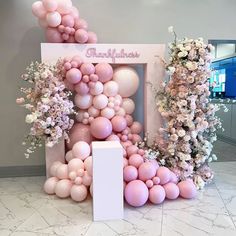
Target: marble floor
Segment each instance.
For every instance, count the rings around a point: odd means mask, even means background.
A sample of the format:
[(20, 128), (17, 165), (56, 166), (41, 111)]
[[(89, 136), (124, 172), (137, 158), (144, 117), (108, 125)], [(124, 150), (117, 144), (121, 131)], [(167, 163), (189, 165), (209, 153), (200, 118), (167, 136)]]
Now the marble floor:
[(155, 206), (149, 204), (137, 209), (127, 206), (125, 208), (125, 219), (118, 221), (92, 222), (92, 210), (91, 199), (87, 199), (85, 202), (78, 204), (68, 199), (61, 200), (54, 196), (49, 196), (43, 193), (42, 188), (45, 177), (0, 178), (0, 236), (49, 236), (53, 235), (64, 236), (124, 236), (143, 236), (147, 235), (154, 236), (173, 236), (177, 235), (188, 236), (219, 235), (232, 236), (236, 235), (236, 162), (219, 162), (211, 164), (215, 172), (216, 176), (214, 182), (203, 190), (199, 192), (197, 198), (193, 200), (189, 200), (179, 199), (175, 201), (165, 201), (164, 204)]

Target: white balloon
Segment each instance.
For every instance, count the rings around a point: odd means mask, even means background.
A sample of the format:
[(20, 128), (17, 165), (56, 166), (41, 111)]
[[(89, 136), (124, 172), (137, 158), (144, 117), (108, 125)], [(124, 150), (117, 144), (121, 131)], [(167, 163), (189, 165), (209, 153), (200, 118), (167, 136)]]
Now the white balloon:
[(123, 97), (129, 97), (135, 94), (139, 86), (139, 77), (137, 73), (134, 68), (127, 66), (120, 66), (114, 70), (113, 79), (114, 81), (118, 83), (119, 89), (119, 94)]
[(128, 113), (129, 115), (133, 113), (135, 109), (135, 104), (132, 99), (128, 98), (124, 98), (122, 104), (122, 109), (123, 107), (127, 115)]
[(61, 15), (57, 12), (51, 12), (46, 15), (46, 20), (49, 26), (52, 27), (58, 27), (56, 26), (60, 25), (61, 21)]
[(114, 81), (109, 81), (105, 83), (104, 86), (104, 92), (103, 92), (106, 96), (110, 97), (112, 96), (116, 96), (118, 92), (119, 88), (118, 83)]
[(106, 117), (104, 118), (111, 119), (113, 116), (114, 118), (115, 113), (114, 109), (108, 107), (104, 108), (101, 112), (101, 116)]
[(98, 95), (102, 93), (103, 91), (104, 86), (103, 85), (100, 81), (98, 81), (94, 84), (96, 85), (92, 88), (90, 88), (90, 93), (93, 95)]
[(75, 104), (78, 108), (83, 109), (88, 109), (92, 104), (93, 99), (91, 95), (89, 94), (87, 94), (82, 96), (78, 94), (77, 93), (75, 97), (74, 101), (75, 99)]

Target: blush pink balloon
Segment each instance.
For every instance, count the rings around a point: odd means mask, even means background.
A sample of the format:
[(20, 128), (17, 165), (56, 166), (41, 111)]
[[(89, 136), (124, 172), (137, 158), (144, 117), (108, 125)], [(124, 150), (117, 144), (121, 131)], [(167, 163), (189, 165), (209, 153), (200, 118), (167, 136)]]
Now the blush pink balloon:
[(62, 14), (66, 14), (70, 13), (70, 12), (72, 8), (72, 4), (71, 0), (57, 0), (58, 6), (57, 11)]
[(73, 84), (77, 84), (81, 79), (82, 77), (82, 75), (79, 69), (75, 68), (70, 69), (68, 72), (67, 70), (66, 77), (67, 81)]
[(89, 94), (82, 95), (76, 94), (75, 98), (74, 99), (75, 104), (78, 108), (83, 109), (87, 109), (92, 105), (93, 99), (91, 95)]
[(104, 95), (104, 94), (100, 94), (96, 96), (93, 98), (93, 106), (97, 109), (102, 109), (106, 107), (108, 103), (108, 99), (107, 96)]
[(109, 97), (114, 96), (116, 96), (118, 92), (119, 86), (118, 88), (118, 84), (114, 81), (109, 81), (105, 83), (104, 86), (104, 94)]
[(67, 179), (63, 179), (59, 181), (58, 181), (55, 188), (55, 193), (58, 197), (62, 198), (66, 198), (70, 196), (70, 192), (72, 185), (71, 181)]
[(180, 191), (180, 195), (182, 198), (189, 199), (195, 198), (197, 194), (197, 190), (196, 187), (192, 181), (184, 180), (186, 181), (182, 181), (178, 183), (178, 186)]
[(169, 169), (166, 167), (160, 167), (157, 169), (157, 172), (156, 176), (160, 178), (160, 184), (163, 185), (169, 182), (171, 177), (171, 173)]
[(130, 126), (133, 124), (133, 117), (130, 115), (125, 115), (125, 118), (127, 122), (127, 125)]
[(128, 165), (128, 159), (124, 157), (123, 160), (123, 168), (127, 167)]
[(74, 25), (75, 24), (73, 16), (72, 16), (68, 14), (66, 16), (65, 14), (62, 18), (62, 26), (63, 24), (66, 28), (67, 26), (72, 28)]
[(96, 74), (98, 75), (99, 81), (102, 81), (100, 82), (104, 83), (112, 79), (113, 75), (113, 70), (110, 64), (106, 63), (98, 63), (95, 67)]
[(103, 117), (96, 117), (91, 124), (91, 133), (95, 138), (100, 139), (104, 139), (108, 137), (111, 134), (112, 130), (112, 125), (110, 121), (107, 118)]
[(56, 177), (60, 179), (64, 179), (68, 178), (68, 165), (66, 164), (62, 164), (59, 166), (58, 167), (56, 171)]
[(47, 28), (46, 31), (45, 35), (46, 37), (47, 42), (52, 43), (62, 43), (63, 41), (62, 37), (60, 33), (57, 29), (53, 28)]
[(168, 183), (163, 186), (166, 194), (166, 198), (171, 199), (169, 200), (173, 200), (177, 198), (178, 198), (179, 194), (180, 193), (179, 188), (176, 184), (172, 183)]
[(79, 12), (77, 8), (73, 6), (72, 7), (70, 13), (70, 14), (74, 19), (78, 19), (79, 17)]
[(46, 10), (50, 12), (56, 11), (56, 10), (58, 6), (57, 1), (55, 0), (42, 0), (43, 5)]
[(122, 131), (127, 127), (127, 123), (125, 118), (121, 116), (116, 116), (114, 117), (113, 117), (111, 121), (113, 130), (117, 132), (121, 132)]
[(82, 62), (83, 64), (83, 59), (79, 56), (74, 56), (72, 59), (73, 62), (74, 60), (77, 64), (77, 66), (81, 66)]
[(152, 180), (155, 185), (159, 185), (160, 183), (160, 178), (156, 176), (152, 178)]
[(44, 186), (43, 188), (46, 193), (49, 194), (55, 194), (55, 187), (57, 183), (59, 180), (57, 177), (51, 177), (49, 178), (45, 181)]
[(73, 155), (71, 150), (67, 152), (65, 156), (66, 161), (68, 162), (76, 157), (73, 156)]
[(89, 92), (89, 88), (87, 84), (83, 82), (79, 82), (79, 83), (75, 85), (75, 90), (78, 94), (83, 95), (87, 94)]
[(159, 165), (157, 161), (155, 160), (157, 159), (152, 159), (154, 160), (149, 160), (150, 163), (153, 163), (151, 164), (155, 167), (156, 171), (159, 167)]
[(74, 38), (75, 36), (75, 40), (79, 43), (86, 43), (88, 39), (88, 34), (86, 30), (82, 29), (78, 29), (75, 33)]
[(128, 182), (132, 181), (133, 180), (137, 179), (138, 175), (138, 171), (137, 170), (134, 166), (129, 165), (125, 167), (124, 170), (123, 174), (124, 178), (125, 181)]
[(138, 147), (135, 145), (131, 145), (129, 146), (128, 146), (126, 150), (127, 152), (127, 154), (129, 157), (134, 154), (137, 154), (138, 150)]
[[(132, 114), (134, 112), (135, 108), (135, 104), (133, 100), (129, 98), (124, 98), (122, 104), (122, 108), (125, 110), (126, 114)], [(117, 82), (117, 87), (119, 90), (118, 84)]]
[(82, 176), (83, 182), (82, 181), (83, 185), (87, 186), (88, 188), (90, 186), (92, 182), (92, 178), (88, 173), (86, 170), (83, 177)]
[(75, 158), (80, 158), (78, 159), (84, 160), (89, 156), (91, 151), (90, 146), (89, 144), (83, 141), (78, 141), (80, 142), (75, 143), (72, 149), (72, 153)]
[(104, 86), (103, 85), (100, 81), (96, 81), (98, 82), (95, 82), (95, 86), (92, 88), (90, 88), (90, 93), (93, 95), (98, 95), (102, 93), (103, 91)]
[(120, 138), (116, 135), (114, 134), (112, 134), (105, 140), (110, 141), (120, 141)]
[(151, 179), (155, 176), (156, 172), (156, 170), (153, 164), (149, 162), (146, 162), (142, 163), (139, 167), (138, 171), (139, 177), (140, 180), (145, 181), (149, 179)]
[(99, 109), (94, 108), (96, 107), (91, 106), (88, 110), (89, 115), (95, 118), (96, 117), (97, 117), (100, 113)]
[(141, 133), (142, 129), (142, 125), (138, 122), (137, 121), (133, 122), (133, 123), (130, 128), (131, 129), (131, 133), (133, 134), (137, 134)]
[(101, 112), (101, 116), (106, 117), (108, 119), (110, 119), (114, 117), (115, 113), (114, 109), (107, 107), (105, 107)]
[(81, 185), (83, 181), (82, 177), (79, 176), (75, 178), (77, 179), (74, 180), (74, 182), (76, 185)]
[(47, 12), (46, 19), (46, 20), (48, 24), (48, 26), (52, 27), (56, 27), (60, 25), (61, 21), (61, 15), (57, 12), (49, 12), (48, 14)]
[(70, 178), (73, 182), (77, 177), (77, 175), (75, 171), (71, 171), (71, 173), (70, 171), (68, 177), (69, 175), (69, 180)]
[(152, 188), (154, 184), (152, 180), (147, 180), (145, 183), (148, 188)]
[(134, 166), (134, 167), (139, 168), (139, 167), (144, 161), (143, 157), (138, 154), (132, 154), (129, 158), (129, 165)]
[(87, 43), (95, 43), (93, 44), (97, 43), (98, 39), (97, 40), (97, 35), (93, 32), (89, 31), (91, 32), (88, 32), (88, 39)]
[(92, 165), (93, 161), (92, 160), (92, 156), (89, 156), (89, 157), (85, 159), (84, 164), (86, 172), (87, 171), (90, 176), (94, 175), (93, 174), (93, 170)]
[(50, 175), (54, 177), (56, 176), (56, 172), (58, 167), (62, 165), (63, 164), (59, 161), (55, 161), (57, 162), (53, 162), (53, 163), (50, 167)]
[(45, 18), (47, 12), (44, 7), (42, 2), (41, 1), (37, 1), (33, 3), (32, 6), (32, 12), (36, 17), (41, 18)]
[(170, 174), (171, 178), (170, 179), (171, 182), (177, 184), (179, 180), (178, 179), (178, 178), (175, 173), (171, 171)]
[(81, 71), (83, 75), (90, 75), (95, 73), (95, 66), (91, 63), (83, 63), (80, 68)]
[(89, 191), (92, 198), (93, 196), (93, 184), (92, 182), (89, 188)]
[(154, 185), (149, 191), (149, 200), (154, 204), (159, 204), (163, 202), (165, 198), (165, 191), (163, 187), (159, 185)]
[(132, 136), (132, 140), (134, 144), (137, 143), (141, 142), (142, 140), (141, 136), (137, 134), (133, 134)]
[(73, 185), (70, 192), (71, 197), (74, 201), (79, 202), (80, 202), (86, 199), (88, 193), (87, 188), (83, 185)]
[(72, 159), (70, 162), (69, 160), (68, 167), (68, 172), (72, 172), (73, 171), (77, 173), (78, 170), (80, 169), (84, 169), (84, 164), (82, 160), (77, 158)]
[(96, 82), (98, 81), (98, 76), (95, 74), (90, 74), (89, 79), (91, 80), (89, 81)]
[(138, 207), (142, 206), (147, 202), (148, 198), (148, 189), (146, 185), (140, 180), (133, 180), (126, 185), (125, 190), (125, 199), (129, 205), (136, 207)]
[(77, 30), (79, 29), (83, 29), (87, 30), (88, 28), (88, 24), (85, 20), (80, 18), (81, 19), (76, 19), (75, 22), (75, 26), (73, 27)]

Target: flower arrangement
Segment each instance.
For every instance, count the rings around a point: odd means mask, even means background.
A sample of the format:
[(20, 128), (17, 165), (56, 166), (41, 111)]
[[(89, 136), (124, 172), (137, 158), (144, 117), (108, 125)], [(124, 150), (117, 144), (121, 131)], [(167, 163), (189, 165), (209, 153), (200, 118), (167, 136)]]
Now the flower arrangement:
[(160, 90), (156, 95), (158, 109), (164, 120), (165, 125), (161, 129), (156, 141), (161, 154), (161, 158), (165, 160), (165, 165), (171, 168), (176, 173), (180, 180), (191, 178), (198, 188), (203, 188), (205, 184), (212, 180), (213, 173), (207, 164), (213, 160), (217, 160), (216, 155), (212, 154), (213, 142), (217, 139), (216, 134), (216, 130), (221, 127), (220, 119), (215, 116), (215, 112), (219, 109), (219, 106), (209, 103), (209, 97), (210, 93), (209, 88), (210, 67), (211, 57), (210, 53), (213, 49), (212, 45), (204, 43), (202, 37), (195, 40), (186, 38), (182, 40), (178, 40), (176, 34), (173, 29), (173, 27), (169, 27), (169, 32), (174, 35), (174, 42), (169, 45), (170, 49), (170, 62), (166, 66), (167, 71), (170, 75), (170, 79), (167, 83), (163, 83)]
[(57, 64), (52, 66), (44, 63), (32, 62), (26, 70), (26, 73), (22, 75), (23, 82), (27, 82), (27, 87), (21, 87), (20, 90), (25, 96), (16, 99), (16, 103), (26, 108), (30, 113), (26, 115), (25, 122), (32, 125), (29, 133), (26, 137), (26, 139), (22, 144), (26, 146), (27, 142), (29, 146), (26, 151), (25, 155), (27, 159), (30, 154), (34, 152), (36, 148), (42, 146), (42, 142), (46, 142), (47, 146), (51, 147), (59, 141), (62, 137), (69, 142), (68, 130), (69, 131), (75, 121), (69, 117), (74, 113), (74, 105), (70, 98), (72, 94), (71, 92), (67, 90), (63, 81), (63, 74), (60, 59)]

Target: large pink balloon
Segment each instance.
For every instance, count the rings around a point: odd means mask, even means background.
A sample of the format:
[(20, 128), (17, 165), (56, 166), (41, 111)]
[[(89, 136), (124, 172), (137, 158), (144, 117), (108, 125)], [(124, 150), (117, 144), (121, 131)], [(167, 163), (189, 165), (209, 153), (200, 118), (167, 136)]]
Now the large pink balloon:
[(165, 190), (166, 196), (166, 198), (173, 200), (177, 198), (178, 198), (180, 191), (179, 192), (179, 188), (176, 184), (169, 182), (171, 183), (168, 183), (163, 186)]
[(113, 69), (110, 64), (106, 63), (99, 63), (95, 66), (96, 74), (98, 75), (99, 79), (102, 83), (104, 83), (112, 79), (113, 75)]
[(87, 84), (83, 82), (79, 82), (79, 83), (75, 85), (75, 91), (81, 95), (84, 95), (88, 93), (89, 92), (89, 88)]
[(104, 94), (109, 97), (113, 96), (113, 97), (117, 95), (118, 91), (119, 87), (118, 89), (118, 84), (114, 81), (109, 81), (105, 83), (104, 86)]
[(70, 196), (70, 192), (72, 185), (71, 181), (67, 179), (62, 179), (64, 180), (59, 180), (61, 181), (57, 182), (55, 189), (55, 192), (58, 197), (62, 198), (66, 198)]
[(116, 116), (114, 117), (113, 117), (111, 121), (113, 130), (117, 132), (120, 132), (124, 130), (127, 126), (127, 122), (125, 118), (121, 116)]
[(137, 168), (139, 168), (140, 165), (144, 162), (144, 158), (138, 154), (132, 154), (129, 158), (129, 165), (131, 165)]
[(125, 198), (128, 204), (135, 207), (139, 207), (145, 204), (148, 199), (148, 189), (146, 185), (140, 180), (133, 180), (126, 185), (125, 190)]
[(151, 179), (155, 176), (156, 172), (156, 169), (153, 164), (149, 162), (144, 162), (146, 163), (142, 163), (139, 167), (138, 171), (139, 177), (140, 180), (145, 181)]
[(57, 11), (62, 14), (66, 14), (70, 13), (70, 12), (72, 9), (72, 4), (71, 0), (57, 0), (58, 6)]
[(72, 6), (71, 10), (70, 15), (73, 16), (74, 19), (78, 19), (79, 17), (79, 12), (77, 8), (73, 6)]
[(48, 194), (55, 194), (55, 187), (57, 183), (59, 180), (57, 177), (51, 177), (47, 179), (44, 184), (44, 188), (43, 186), (45, 192)]
[(163, 185), (169, 182), (171, 177), (171, 173), (169, 169), (166, 167), (160, 167), (157, 169), (157, 173), (156, 175), (160, 178), (160, 182), (162, 186)]
[(75, 201), (80, 202), (84, 200), (87, 196), (88, 192), (86, 187), (83, 185), (73, 185), (70, 192), (71, 196), (71, 198)]
[(184, 181), (182, 181), (178, 183), (178, 185), (180, 192), (180, 196), (184, 198), (189, 199), (195, 198), (197, 194), (197, 190), (196, 187), (192, 181), (186, 180)]
[(56, 10), (58, 6), (57, 1), (55, 0), (42, 0), (43, 5), (46, 10), (50, 12), (56, 11)]
[(66, 28), (67, 26), (71, 28), (73, 27), (75, 22), (74, 23), (74, 19), (73, 16), (72, 16), (68, 14), (66, 16), (65, 14), (62, 18), (62, 26), (63, 24)]
[(78, 108), (83, 109), (89, 109), (87, 108), (91, 107), (93, 100), (92, 96), (89, 94), (82, 95), (76, 94), (75, 99), (74, 97), (75, 104)]
[(125, 167), (123, 172), (124, 180), (127, 182), (129, 182), (133, 180), (137, 179), (138, 175), (138, 172), (136, 167), (129, 165)]
[(41, 18), (45, 18), (47, 12), (44, 7), (42, 2), (41, 1), (37, 1), (33, 3), (32, 6), (32, 12), (36, 17)]
[(48, 26), (53, 27), (58, 27), (56, 26), (60, 25), (61, 21), (61, 15), (57, 12), (49, 12), (48, 14), (47, 12), (46, 19), (46, 20), (48, 24)]
[(90, 154), (91, 150), (89, 144), (83, 141), (78, 141), (80, 142), (75, 143), (72, 149), (72, 152), (73, 156), (82, 160), (85, 160)]
[(56, 177), (60, 179), (64, 179), (68, 178), (68, 165), (66, 164), (62, 164), (57, 168), (56, 173)]
[(87, 22), (83, 19), (79, 18), (81, 19), (76, 19), (75, 22), (75, 26), (73, 27), (77, 30), (79, 29), (83, 29), (87, 30), (88, 26)]
[(97, 117), (99, 118), (95, 118), (91, 124), (91, 133), (95, 138), (100, 139), (104, 139), (108, 137), (111, 134), (112, 130), (112, 125), (110, 121), (107, 118), (103, 117)]
[(163, 187), (159, 185), (154, 185), (149, 191), (149, 200), (154, 204), (159, 204), (163, 202), (165, 198), (166, 194), (165, 196), (165, 191)]
[(94, 74), (95, 70), (95, 66), (91, 63), (83, 63), (80, 68), (81, 71), (83, 75), (89, 75)]
[(78, 29), (75, 33), (74, 38), (75, 36), (75, 40), (79, 43), (86, 43), (88, 39), (88, 34), (86, 30), (82, 29)]
[(63, 41), (62, 37), (60, 33), (57, 29), (53, 28), (48, 28), (46, 31), (46, 38), (47, 42), (52, 43), (62, 43)]
[(81, 80), (82, 75), (79, 69), (75, 68), (71, 68), (73, 69), (68, 70), (66, 74), (66, 78), (69, 83), (76, 84)]
[(103, 95), (105, 94), (102, 94), (95, 96), (93, 100), (93, 106), (97, 109), (102, 109), (106, 107), (108, 103), (108, 99), (107, 96)]
[(92, 142), (93, 138), (90, 132), (90, 126), (79, 123), (76, 123), (72, 128), (69, 133), (70, 142), (68, 143), (67, 144), (68, 149), (72, 149), (73, 145), (77, 142), (80, 141), (84, 141), (90, 144)]

